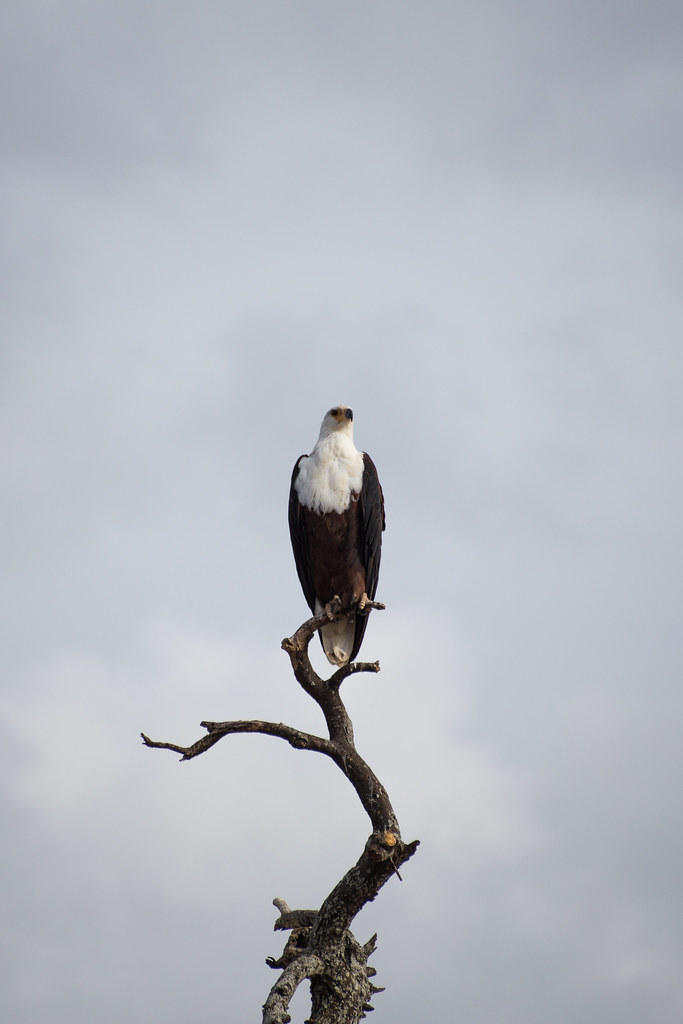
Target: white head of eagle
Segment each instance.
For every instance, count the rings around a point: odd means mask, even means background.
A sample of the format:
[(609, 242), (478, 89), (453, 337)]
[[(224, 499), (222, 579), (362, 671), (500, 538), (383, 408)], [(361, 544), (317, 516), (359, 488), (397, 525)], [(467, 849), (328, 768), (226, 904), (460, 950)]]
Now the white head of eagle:
[(303, 455), (296, 462), (292, 476), (289, 501), (289, 527), (298, 576), (307, 602), (313, 614), (319, 614), (332, 597), (339, 596), (346, 618), (321, 627), (320, 636), (324, 652), (331, 663), (340, 666), (355, 658), (360, 648), (367, 623), (367, 613), (363, 610), (368, 599), (374, 600), (379, 574), (382, 532), (385, 527), (383, 494), (374, 464), (368, 455), (357, 450), (353, 441), (353, 411), (340, 404), (329, 410), (323, 419), (318, 439), (310, 455)]

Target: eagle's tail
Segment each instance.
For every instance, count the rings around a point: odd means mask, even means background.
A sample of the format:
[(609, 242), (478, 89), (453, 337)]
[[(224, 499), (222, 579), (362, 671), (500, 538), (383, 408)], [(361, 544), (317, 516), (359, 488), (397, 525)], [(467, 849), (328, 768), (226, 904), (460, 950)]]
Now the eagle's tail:
[(355, 634), (355, 613), (351, 613), (349, 616), (321, 627), (320, 632), (321, 643), (327, 659), (335, 666), (340, 667), (348, 663), (353, 649)]

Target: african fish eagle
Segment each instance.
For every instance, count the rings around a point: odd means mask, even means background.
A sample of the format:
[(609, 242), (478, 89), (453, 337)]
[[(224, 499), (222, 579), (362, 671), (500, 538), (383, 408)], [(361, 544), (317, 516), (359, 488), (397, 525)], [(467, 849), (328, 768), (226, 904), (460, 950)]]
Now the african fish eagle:
[(374, 600), (379, 574), (382, 532), (385, 527), (383, 495), (374, 463), (368, 455), (357, 450), (353, 441), (353, 411), (341, 405), (329, 410), (323, 419), (318, 440), (310, 455), (303, 455), (297, 460), (292, 474), (289, 501), (289, 527), (298, 576), (307, 602), (313, 614), (319, 614), (333, 597), (338, 596), (346, 616), (321, 628), (319, 632), (323, 649), (331, 664), (342, 666), (358, 655), (366, 627), (369, 609), (364, 610), (368, 600)]

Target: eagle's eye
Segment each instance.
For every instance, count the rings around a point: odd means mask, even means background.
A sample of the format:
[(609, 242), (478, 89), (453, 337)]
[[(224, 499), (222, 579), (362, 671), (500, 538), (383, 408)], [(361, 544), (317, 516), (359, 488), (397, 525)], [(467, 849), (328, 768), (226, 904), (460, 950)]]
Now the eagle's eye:
[(330, 415), (334, 416), (332, 417), (337, 417), (339, 412), (340, 411), (336, 408), (332, 408), (334, 409), (330, 410)]

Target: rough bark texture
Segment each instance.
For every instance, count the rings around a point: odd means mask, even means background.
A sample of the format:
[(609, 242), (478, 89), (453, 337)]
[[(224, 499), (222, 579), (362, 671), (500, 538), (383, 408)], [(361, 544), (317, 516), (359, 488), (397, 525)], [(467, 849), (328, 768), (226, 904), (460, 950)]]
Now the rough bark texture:
[[(305, 979), (311, 982), (311, 1015), (307, 1024), (357, 1024), (371, 1009), (372, 994), (383, 991), (370, 982), (376, 971), (366, 963), (374, 950), (376, 935), (362, 946), (348, 930), (355, 916), (365, 904), (373, 900), (384, 884), (391, 878), (416, 850), (418, 842), (404, 843), (387, 791), (355, 748), (352, 724), (340, 694), (341, 683), (351, 674), (362, 671), (379, 672), (379, 663), (351, 663), (338, 670), (326, 681), (312, 669), (307, 651), (310, 640), (320, 626), (343, 616), (337, 599), (326, 606), (322, 613), (306, 621), (293, 636), (282, 641), (297, 681), (322, 709), (330, 736), (326, 738), (303, 732), (285, 724), (258, 720), (200, 723), (207, 733), (188, 747), (152, 740), (142, 734), (143, 741), (149, 747), (169, 749), (181, 754), (181, 760), (189, 760), (203, 753), (224, 737), (236, 733), (256, 732), (282, 738), (296, 748), (321, 753), (331, 758), (351, 782), (370, 820), (373, 830), (357, 863), (340, 880), (318, 910), (291, 910), (281, 898), (273, 901), (280, 913), (274, 928), (291, 932), (281, 957), (266, 959), (269, 966), (282, 971), (263, 1007), (263, 1024), (287, 1024), (291, 1019), (288, 1009), (294, 992)], [(372, 608), (384, 607), (371, 601)]]

